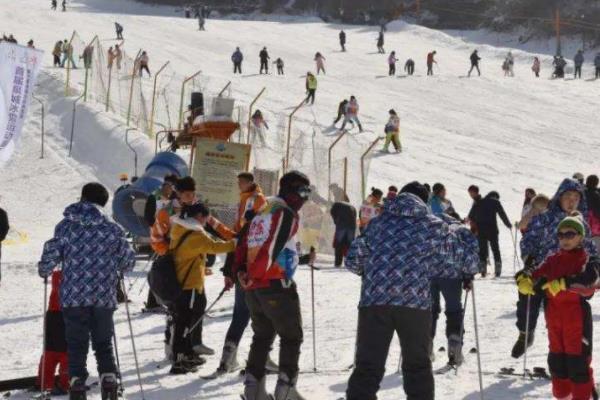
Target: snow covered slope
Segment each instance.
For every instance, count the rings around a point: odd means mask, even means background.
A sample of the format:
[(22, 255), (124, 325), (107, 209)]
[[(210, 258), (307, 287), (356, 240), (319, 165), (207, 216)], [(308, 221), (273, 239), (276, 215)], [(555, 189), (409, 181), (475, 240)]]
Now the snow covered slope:
[[(417, 61), (416, 77), (388, 78), (386, 57), (375, 53), (376, 30), (369, 27), (344, 27), (348, 35), (347, 54), (338, 51), (337, 34), (341, 26), (302, 21), (290, 23), (208, 20), (206, 32), (197, 32), (197, 22), (174, 16), (173, 9), (144, 6), (124, 0), (74, 1), (69, 13), (50, 12), (45, 1), (21, 0), (1, 3), (0, 20), (3, 31), (13, 33), (22, 43), (31, 38), (46, 52), (38, 93), (48, 105), (46, 158), (39, 160), (39, 121), (35, 104), (24, 132), (22, 145), (11, 163), (0, 171), (0, 204), (9, 212), (15, 231), (23, 234), (4, 247), (3, 281), (0, 290), (0, 372), (2, 379), (34, 373), (40, 346), (42, 286), (34, 268), (44, 240), (49, 237), (65, 206), (78, 198), (81, 184), (96, 179), (114, 189), (118, 173), (133, 171), (131, 152), (123, 145), (124, 121), (92, 103), (79, 108), (73, 158), (67, 158), (72, 100), (62, 98), (63, 71), (51, 69), (51, 50), (55, 41), (69, 37), (74, 29), (85, 39), (98, 34), (104, 44), (112, 44), (114, 20), (124, 24), (127, 51), (148, 50), (152, 72), (167, 60), (184, 76), (200, 69), (209, 79), (209, 90), (215, 92), (232, 79), (233, 97), (246, 105), (264, 86), (268, 90), (257, 106), (274, 114), (287, 114), (304, 96), (304, 73), (314, 69), (313, 55), (319, 50), (326, 58), (327, 76), (320, 76), (316, 105), (300, 110), (298, 120), (309, 125), (315, 119), (326, 132), (342, 98), (355, 94), (361, 105), (361, 118), (368, 131), (361, 140), (370, 141), (382, 132), (389, 108), (397, 109), (402, 119), (402, 139), (405, 150), (401, 155), (377, 155), (370, 165), (369, 186), (400, 185), (414, 179), (444, 182), (459, 213), (466, 214), (470, 203), (465, 187), (477, 183), (483, 191), (498, 190), (512, 219), (518, 218), (523, 189), (528, 186), (551, 195), (562, 178), (578, 170), (586, 174), (599, 171), (598, 83), (585, 80), (550, 81), (550, 59), (543, 54), (543, 78), (534, 79), (529, 69), (534, 54), (516, 51), (516, 78), (504, 78), (499, 66), (508, 49), (470, 43), (445, 33), (398, 22), (390, 25), (385, 50), (395, 50), (402, 61), (410, 57)], [(342, 370), (352, 363), (359, 284), (358, 278), (329, 268), (332, 260), (323, 259), (324, 270), (316, 272), (318, 374), (303, 374), (298, 385), (310, 400), (341, 397), (350, 372)], [(241, 389), (241, 379), (232, 376), (208, 383), (190, 377), (169, 377), (162, 353), (162, 317), (134, 315), (146, 399), (218, 398), (235, 400)], [(517, 332), (514, 323), (515, 290), (510, 279), (484, 280), (477, 286), (483, 366), (488, 373), (504, 366), (520, 366), (507, 355)], [(545, 382), (525, 382), (519, 379), (500, 379), (492, 374), (483, 376), (487, 399), (548, 399), (550, 391)], [(436, 379), (438, 398), (477, 400), (476, 360), (470, 355), (457, 377), (452, 374)], [(117, 325), (128, 397), (139, 398), (123, 310), (118, 310)], [(312, 371), (309, 272), (298, 272), (306, 331), (301, 364), (303, 371)], [(395, 374), (399, 350), (394, 343), (380, 399), (402, 399), (401, 378)], [(258, 75), (258, 51), (266, 45), (272, 58), (281, 57), (286, 61), (286, 77)], [(205, 324), (206, 343), (219, 350), (229, 318), (218, 315)], [(482, 58), (483, 77), (466, 78), (469, 53), (477, 46)], [(539, 329), (530, 365), (544, 366), (546, 341), (543, 327)], [(232, 77), (230, 55), (237, 45), (245, 52), (244, 75)], [(153, 152), (153, 143), (142, 135), (133, 135), (143, 166)], [(502, 232), (502, 246), (507, 274), (512, 272), (512, 243), (508, 232)], [(439, 64), (433, 77), (425, 77), (425, 54), (435, 48)], [(133, 285), (134, 309), (142, 307), (141, 279)], [(219, 292), (220, 278), (209, 279), (207, 291), (210, 299)], [(472, 321), (468, 310), (466, 349), (473, 347)], [(248, 351), (250, 331), (242, 341), (242, 358)], [(217, 361), (213, 357), (201, 373), (210, 373)], [(231, 306), (233, 299), (229, 294), (221, 306)], [(585, 64), (584, 71), (588, 79), (592, 66)], [(438, 334), (436, 348), (445, 343)], [(445, 363), (441, 353), (435, 366)], [(132, 274), (132, 283), (141, 273)]]

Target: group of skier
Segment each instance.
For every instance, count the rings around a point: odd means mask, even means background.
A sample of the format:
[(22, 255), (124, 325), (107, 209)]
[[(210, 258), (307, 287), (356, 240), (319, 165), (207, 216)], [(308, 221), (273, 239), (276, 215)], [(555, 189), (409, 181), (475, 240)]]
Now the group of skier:
[[(51, 9), (53, 10), (57, 10), (58, 2), (57, 0), (51, 0)], [(64, 12), (66, 11), (66, 6), (67, 2), (66, 0), (62, 0), (61, 5), (63, 13)]]

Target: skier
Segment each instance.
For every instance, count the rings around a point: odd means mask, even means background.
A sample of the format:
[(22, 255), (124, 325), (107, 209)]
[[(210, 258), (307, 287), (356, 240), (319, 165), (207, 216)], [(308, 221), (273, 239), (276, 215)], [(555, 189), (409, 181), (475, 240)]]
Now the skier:
[(66, 38), (63, 43), (62, 51), (63, 55), (63, 58), (60, 66), (64, 68), (66, 62), (68, 61), (73, 69), (77, 69), (75, 62), (73, 58), (73, 48), (72, 46)]
[(380, 30), (377, 41), (377, 45), (378, 53), (385, 54), (385, 51), (383, 47), (384, 45), (384, 32)]
[(317, 79), (311, 72), (307, 72), (306, 80), (305, 85), (307, 93), (307, 97), (305, 101), (306, 105), (307, 104), (309, 103), (314, 104), (316, 91), (318, 82), (317, 83)]
[[(394, 200), (387, 203), (381, 217), (374, 220), (352, 245), (345, 264), (347, 269), (361, 276), (363, 282), (359, 307), (358, 329), (355, 368), (349, 380), (346, 395), (347, 400), (375, 399), (385, 368), (390, 342), (395, 331), (400, 337), (403, 358), (402, 367), (405, 392), (409, 400), (434, 400), (434, 380), (429, 356), (430, 350), (431, 306), (430, 279), (440, 276), (472, 276), (477, 270), (477, 245), (474, 236), (456, 221), (439, 219), (433, 216), (427, 206), (428, 190), (416, 181), (405, 186)], [(390, 246), (390, 237), (395, 242)]]
[(266, 391), (265, 366), (268, 354), (276, 335), (280, 336), (279, 374), (274, 393), (274, 400), (303, 400), (296, 387), (299, 370), (298, 364), (303, 334), (299, 296), (293, 279), (298, 263), (297, 243), (295, 238), (299, 225), (298, 213), (310, 196), (310, 181), (302, 172), (290, 171), (280, 179), (278, 196), (270, 199), (266, 207), (250, 222), (248, 232), (236, 249), (236, 265), (246, 269), (238, 272), (239, 283), (246, 291), (246, 301), (251, 317), (254, 334), (248, 359), (244, 385), (244, 395), (247, 400), (263, 400), (268, 398)]
[(275, 62), (272, 63), (276, 65), (278, 75), (284, 75), (284, 62), (281, 58), (277, 58)]
[[(38, 372), (37, 385), (44, 391), (51, 393), (51, 395), (67, 395), (69, 388), (69, 381), (67, 351), (67, 345), (65, 337), (65, 325), (59, 299), (59, 295), (62, 277), (62, 272), (58, 270), (54, 270), (51, 275), (51, 290), (48, 307), (45, 317), (45, 328), (44, 353), (41, 357)], [(59, 379), (55, 383), (55, 375), (57, 367)]]
[(344, 52), (346, 52), (345, 43), (346, 45), (346, 32), (345, 34), (344, 30), (341, 30), (339, 34), (339, 42), (341, 47), (341, 51)]
[[(337, 116), (333, 123), (334, 127), (335, 125), (335, 124), (339, 122), (339, 120), (345, 117), (346, 109), (346, 105), (348, 104), (348, 100), (346, 99), (343, 100), (343, 101), (339, 103)], [(352, 124), (354, 127), (354, 122), (352, 121), (350, 121)]]
[(359, 128), (359, 132), (363, 133), (363, 129), (360, 121), (358, 117), (359, 107), (357, 100), (355, 96), (351, 96), (349, 101), (345, 108), (344, 121), (340, 129), (343, 131), (345, 127), (347, 122), (352, 121), (357, 124)]
[(470, 77), (473, 70), (474, 69), (476, 69), (478, 73), (478, 76), (482, 76), (479, 67), (479, 62), (481, 59), (478, 54), (478, 50), (474, 50), (470, 57), (471, 65), (471, 67), (468, 73), (469, 78)]
[(57, 0), (52, 0), (51, 3), (51, 8), (52, 10), (56, 10), (57, 8)]
[(333, 204), (331, 208), (330, 213), (335, 225), (335, 231), (333, 245), (335, 256), (334, 264), (335, 268), (340, 268), (351, 244), (354, 240), (357, 226), (357, 212), (354, 206), (349, 203), (349, 199), (345, 193), (343, 201), (338, 201)]
[(65, 12), (66, 12), (66, 0), (63, 0), (62, 3), (62, 11)]
[(236, 47), (236, 51), (232, 54), (231, 59), (234, 65), (234, 74), (237, 72), (242, 75), (242, 67), (243, 55), (239, 47)]
[(198, 14), (198, 18), (199, 30), (201, 31), (205, 31), (205, 26), (206, 20), (204, 16), (200, 14)]
[(478, 212), (481, 202), (483, 198), (480, 194), (480, 190), (478, 186), (474, 185), (470, 185), (468, 189), (468, 193), (471, 198), (473, 202), (466, 221), (470, 226), (471, 232), (476, 235), (478, 230), (477, 224), (474, 219), (475, 214)]
[(505, 76), (515, 77), (514, 76), (514, 58), (511, 51), (509, 51), (506, 57), (505, 62), (506, 63)]
[(555, 57), (554, 55), (553, 65), (555, 68), (553, 75), (554, 78), (564, 78), (564, 69), (567, 64), (567, 63), (562, 56), (558, 55), (556, 55)]
[[(235, 249), (235, 240), (223, 241), (212, 239), (205, 229), (209, 216), (209, 211), (201, 202), (190, 205), (183, 205), (180, 216), (173, 218), (170, 233), (171, 238), (170, 249), (174, 258), (177, 278), (184, 291), (174, 304), (173, 361), (170, 374), (185, 374), (189, 372), (194, 372), (196, 367), (205, 363), (204, 359), (196, 354), (191, 334), (187, 334), (192, 325), (202, 317), (205, 311), (207, 301), (204, 286), (204, 281), (206, 273), (206, 254), (228, 253)], [(195, 186), (184, 187), (184, 185), (195, 185), (191, 176), (178, 181), (178, 192), (187, 191), (195, 191)], [(202, 322), (193, 329), (202, 330)]]
[(587, 221), (590, 227), (590, 232), (592, 237), (592, 241), (595, 243), (599, 253), (600, 253), (600, 192), (598, 189), (599, 179), (597, 175), (589, 175), (586, 180), (586, 186), (585, 193), (586, 201), (589, 207), (589, 211), (587, 217)]
[(320, 74), (321, 70), (325, 75), (326, 73), (324, 65), (325, 57), (319, 52), (318, 51), (315, 55), (314, 60), (316, 63), (317, 74)]
[(80, 59), (83, 59), (84, 64), (84, 68), (87, 69), (91, 68), (94, 48), (91, 44), (90, 44), (85, 47)]
[(435, 60), (435, 56), (437, 53), (435, 50), (427, 54), (427, 74), (428, 76), (432, 76), (434, 75), (433, 70), (433, 65), (434, 63), (437, 64), (437, 61)]
[(2, 248), (2, 243), (6, 238), (10, 228), (7, 213), (4, 209), (0, 208), (0, 283), (1, 281), (1, 270)]
[(38, 266), (40, 276), (48, 277), (56, 267), (61, 266), (63, 277), (60, 294), (60, 299), (65, 325), (70, 382), (70, 400), (85, 400), (87, 388), (85, 382), (88, 376), (86, 364), (90, 335), (97, 363), (103, 399), (117, 400), (117, 369), (115, 363), (112, 342), (114, 331), (113, 313), (116, 307), (116, 286), (121, 274), (132, 269), (135, 264), (135, 255), (127, 241), (121, 228), (107, 218), (100, 210), (107, 202), (109, 198), (107, 190), (99, 183), (88, 183), (83, 187), (80, 201), (67, 207), (64, 213), (64, 218), (56, 227), (54, 237), (45, 243), (43, 253)]
[(462, 220), (455, 210), (450, 200), (446, 198), (447, 191), (444, 185), (440, 183), (434, 183), (432, 190), (432, 195), (428, 203), (431, 209), (433, 214), (439, 217), (443, 215), (447, 215), (459, 221)]
[(574, 75), (574, 79), (581, 78), (582, 66), (584, 62), (584, 55), (582, 50), (578, 50), (578, 51), (574, 58), (574, 62), (575, 68)]
[(122, 57), (123, 56), (122, 51), (118, 43), (115, 45), (114, 54), (114, 60), (116, 61), (117, 69), (119, 70), (121, 69), (121, 65)]
[(373, 187), (371, 190), (371, 194), (365, 199), (360, 208), (359, 213), (359, 228), (361, 235), (366, 228), (373, 219), (381, 214), (382, 210), (382, 201), (383, 193), (380, 189)]
[(389, 76), (395, 76), (396, 70), (396, 63), (398, 60), (395, 55), (396, 54), (395, 51), (392, 51), (389, 56), (388, 58), (389, 72)]
[(510, 230), (512, 226), (500, 202), (500, 197), (497, 192), (492, 191), (484, 197), (478, 205), (477, 210), (472, 210), (469, 214), (470, 218), (474, 221), (477, 227), (477, 234), (480, 253), (479, 264), (481, 276), (485, 277), (487, 273), (488, 248), (491, 247), (494, 258), (495, 274), (496, 278), (500, 277), (502, 269), (502, 263), (499, 244), (499, 232), (497, 222), (497, 216), (500, 216), (505, 226)]
[(265, 136), (263, 132), (263, 128), (267, 130), (269, 129), (268, 125), (263, 116), (261, 111), (258, 108), (253, 114), (251, 118), (253, 135), (253, 142), (256, 142), (256, 137), (258, 136), (260, 140), (262, 146), (266, 146)]
[(146, 51), (143, 51), (140, 56), (138, 60), (138, 62), (139, 74), (142, 78), (143, 74), (144, 69), (148, 74), (148, 76), (151, 76), (148, 66), (149, 58)]
[(397, 153), (401, 152), (402, 149), (400, 141), (400, 119), (394, 109), (390, 109), (389, 112), (389, 120), (385, 126), (384, 130), (386, 137), (385, 143), (383, 149), (384, 152), (389, 152), (389, 147), (390, 143), (392, 143)]
[(600, 51), (596, 56), (594, 60), (595, 70), (595, 78), (598, 79), (600, 78)]
[(114, 25), (115, 25), (116, 35), (117, 36), (116, 39), (119, 40), (123, 40), (123, 26), (117, 22), (115, 22)]
[(191, 18), (192, 10), (190, 6), (185, 6), (184, 9), (184, 14), (186, 19), (187, 19)]
[(61, 66), (61, 62), (62, 44), (63, 44), (62, 40), (60, 40), (55, 43), (52, 53), (53, 57), (53, 66), (55, 67), (59, 67)]
[(538, 57), (534, 57), (533, 65), (532, 66), (532, 70), (534, 73), (537, 79), (538, 76), (539, 77), (541, 66), (541, 65), (540, 61)]
[(409, 58), (406, 62), (404, 66), (404, 71), (410, 76), (412, 76), (414, 73), (415, 67), (415, 63), (413, 59)]
[(600, 271), (600, 259), (596, 256), (589, 258), (583, 243), (587, 231), (581, 214), (576, 213), (565, 218), (559, 223), (555, 234), (560, 248), (547, 257), (542, 264), (533, 271), (524, 271), (519, 274), (520, 282), (520, 289), (532, 294), (542, 292), (546, 299), (544, 308), (549, 342), (548, 364), (552, 378), (552, 392), (555, 399), (589, 400), (595, 392), (593, 374), (591, 367), (592, 345), (592, 315), (588, 299), (594, 294)]
[[(549, 205), (548, 210), (533, 218), (524, 233), (520, 243), (521, 255), (524, 261), (525, 268), (532, 269), (541, 264), (547, 256), (558, 249), (558, 241), (555, 234), (557, 226), (561, 220), (575, 211), (579, 211), (582, 215), (587, 215), (587, 206), (584, 196), (583, 186), (578, 182), (572, 179), (564, 179)], [(527, 348), (533, 344), (536, 325), (543, 296), (537, 293), (532, 295), (519, 291), (519, 299), (517, 303), (517, 327), (519, 331), (519, 336), (512, 349), (511, 355), (514, 359), (522, 356), (525, 350), (525, 340), (527, 335)], [(590, 256), (598, 255), (598, 251), (588, 236), (590, 230), (587, 230), (584, 246)], [(527, 315), (529, 315), (529, 331), (526, 335)]]
[(264, 68), (265, 73), (268, 74), (268, 62), (270, 58), (268, 54), (267, 49), (266, 47), (263, 47), (259, 54), (260, 62), (260, 74), (262, 74)]

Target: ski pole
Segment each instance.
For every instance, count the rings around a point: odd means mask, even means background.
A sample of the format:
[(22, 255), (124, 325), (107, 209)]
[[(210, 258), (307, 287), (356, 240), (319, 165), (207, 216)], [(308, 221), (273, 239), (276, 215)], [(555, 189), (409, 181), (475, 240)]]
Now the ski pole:
[(473, 308), (474, 329), (476, 344), (477, 353), (478, 373), (480, 392), (480, 400), (484, 400), (483, 385), (482, 374), (481, 361), (479, 339), (478, 326), (477, 317), (475, 296), (474, 283), (471, 289)]
[(313, 349), (313, 368), (314, 372), (317, 372), (317, 364), (316, 341), (316, 334), (315, 311), (315, 299), (314, 276), (314, 269), (313, 265), (310, 265), (311, 275), (311, 291), (312, 313), (312, 327)]
[[(136, 284), (140, 278), (149, 268), (153, 261), (157, 258), (157, 254), (153, 253), (142, 270), (141, 269), (141, 274), (136, 277), (133, 281), (134, 282), (130, 282), (129, 289), (127, 290), (131, 291), (132, 289)], [(142, 286), (142, 290), (144, 288), (145, 284), (145, 282)], [(139, 295), (140, 293), (141, 295), (141, 289), (140, 291)]]
[(47, 288), (48, 278), (44, 276), (44, 292), (43, 315), (43, 343), (41, 363), (42, 363), (41, 368), (40, 391), (41, 396), (39, 397), (44, 400), (48, 398), (45, 385), (46, 361), (46, 330), (47, 298)]
[[(461, 327), (460, 332), (461, 342), (465, 343), (464, 342), (464, 336), (465, 328), (464, 330), (465, 322), (465, 317), (467, 308), (469, 293), (470, 290), (466, 290), (466, 294), (462, 311), (463, 315), (462, 316)], [(458, 369), (459, 365), (456, 365), (455, 370), (455, 377), (458, 373)]]
[(125, 306), (132, 345), (132, 347), (136, 369), (142, 400), (146, 400), (145, 399), (140, 371), (139, 365), (135, 343), (134, 336), (129, 308), (128, 298), (128, 294), (126, 290), (124, 281), (122, 275), (120, 281), (126, 299)]
[(529, 335), (530, 315), (531, 299), (531, 295), (527, 295), (527, 305), (526, 314), (525, 337), (524, 357), (523, 362), (523, 377), (525, 378), (527, 375), (527, 357), (528, 347)]
[(197, 328), (209, 311), (215, 306), (218, 301), (222, 298), (226, 291), (226, 287), (225, 289), (224, 287), (217, 297), (204, 312), (192, 326), (184, 332), (183, 337), (184, 338), (186, 338), (193, 330)]
[(119, 391), (121, 394), (124, 392), (124, 388), (122, 380), (122, 376), (121, 371), (120, 362), (116, 332), (115, 326), (114, 323), (114, 319), (113, 322), (113, 340), (115, 353), (115, 357), (117, 366), (117, 377), (119, 381)]

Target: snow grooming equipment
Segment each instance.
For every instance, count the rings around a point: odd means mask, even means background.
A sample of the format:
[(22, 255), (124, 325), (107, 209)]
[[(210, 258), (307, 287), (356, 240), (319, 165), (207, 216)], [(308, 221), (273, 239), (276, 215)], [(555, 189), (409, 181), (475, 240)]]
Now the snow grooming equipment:
[(471, 289), (473, 307), (474, 330), (476, 343), (477, 355), (478, 371), (478, 375), (480, 391), (480, 400), (484, 400), (483, 385), (482, 373), (480, 352), (479, 339), (477, 316), (475, 296), (475, 287), (474, 282)]
[(142, 400), (146, 400), (145, 399), (140, 371), (139, 365), (135, 343), (130, 313), (128, 299), (128, 293), (127, 293), (124, 281), (122, 274), (120, 278), (120, 283), (122, 287), (123, 292), (125, 296), (125, 306), (127, 317), (130, 334), (136, 370)]
[(523, 378), (526, 378), (528, 374), (527, 367), (527, 359), (528, 345), (529, 335), (530, 315), (531, 299), (531, 295), (527, 295), (527, 307), (526, 311), (525, 340), (524, 354), (523, 365)]
[[(311, 273), (311, 291), (312, 313), (312, 328), (313, 350), (313, 371), (317, 373), (317, 363), (316, 342), (316, 333), (315, 310), (315, 296), (314, 277), (314, 273), (315, 269), (313, 265), (309, 265)], [(311, 247), (311, 252), (315, 249)]]
[(49, 278), (45, 277), (43, 282), (44, 286), (44, 291), (43, 314), (43, 337), (42, 344), (43, 342), (42, 355), (42, 360), (40, 384), (40, 394), (38, 399), (45, 400), (50, 399), (50, 394), (45, 390), (45, 385), (46, 351), (46, 325), (47, 303), (47, 293), (48, 279)]
[(187, 336), (189, 336), (193, 330), (197, 328), (207, 314), (216, 304), (224, 295), (226, 291), (226, 288), (223, 288), (217, 297), (204, 312), (192, 326), (184, 332), (183, 337), (183, 338), (187, 338)]

